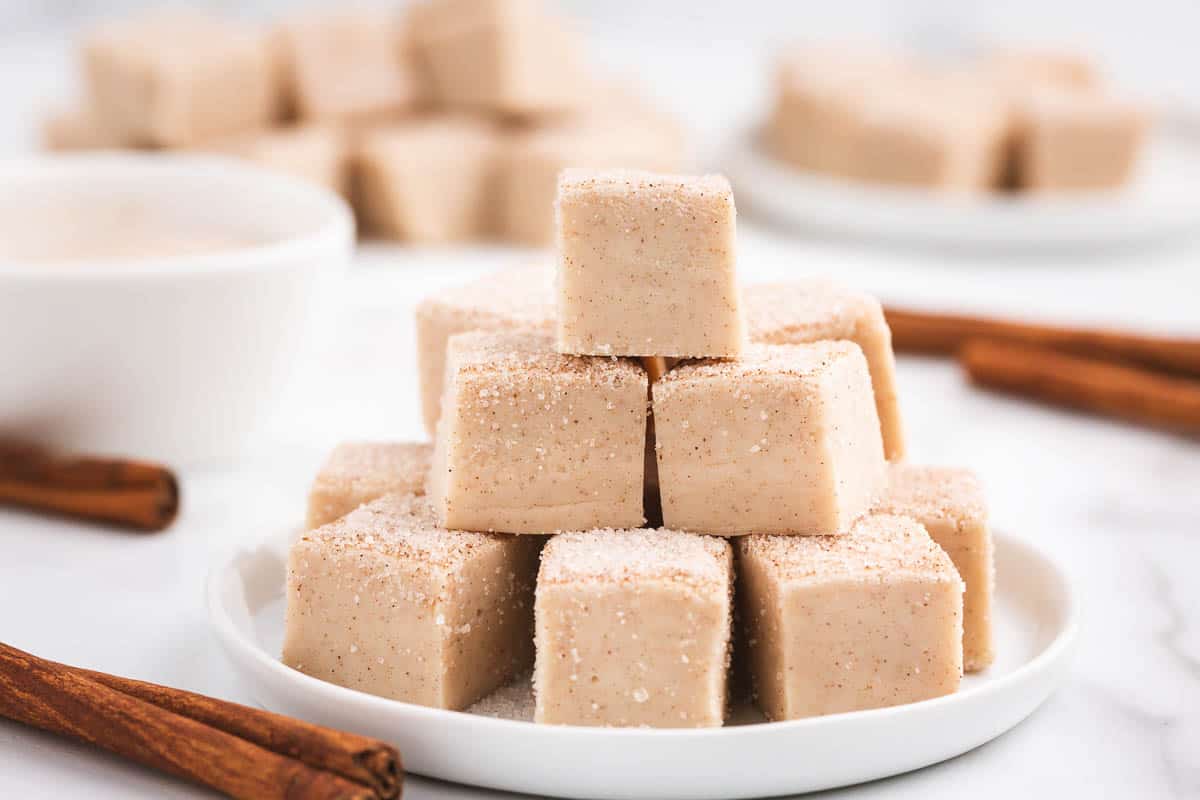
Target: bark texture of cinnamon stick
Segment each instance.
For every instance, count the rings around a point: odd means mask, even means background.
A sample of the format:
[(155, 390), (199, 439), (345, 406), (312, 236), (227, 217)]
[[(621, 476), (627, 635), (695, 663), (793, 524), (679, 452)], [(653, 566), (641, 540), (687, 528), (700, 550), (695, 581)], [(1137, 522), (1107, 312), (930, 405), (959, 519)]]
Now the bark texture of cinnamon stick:
[(887, 307), (885, 313), (896, 351), (953, 355), (969, 340), (980, 339), (1046, 348), (1102, 360), (1116, 361), (1181, 375), (1200, 377), (1200, 339), (1141, 335), (1122, 331), (1045, 325), (974, 316), (923, 312)]
[(330, 771), (373, 788), (383, 800), (392, 800), (400, 795), (402, 776), (400, 756), (395, 748), (381, 741), (316, 725), (274, 713), (182, 690), (93, 671), (57, 665), (118, 691), (226, 732), (277, 753), (296, 759), (316, 768)]
[(236, 736), (102, 684), (73, 669), (37, 657), (0, 643), (0, 714), (16, 721), (86, 742), (151, 767), (245, 800), (371, 800), (379, 797), (376, 791), (332, 772), (317, 769), (302, 762), (271, 751)]
[(177, 479), (167, 467), (138, 461), (87, 457), (75, 458), (60, 458), (36, 447), (0, 443), (0, 503), (103, 522), (149, 532), (162, 530), (171, 524), (178, 512), (180, 496)]
[(979, 385), (1061, 406), (1108, 416), (1148, 426), (1192, 434), (1200, 434), (1200, 382), (1043, 349), (1008, 343), (979, 340), (967, 342), (959, 352), (959, 360), (972, 381)]

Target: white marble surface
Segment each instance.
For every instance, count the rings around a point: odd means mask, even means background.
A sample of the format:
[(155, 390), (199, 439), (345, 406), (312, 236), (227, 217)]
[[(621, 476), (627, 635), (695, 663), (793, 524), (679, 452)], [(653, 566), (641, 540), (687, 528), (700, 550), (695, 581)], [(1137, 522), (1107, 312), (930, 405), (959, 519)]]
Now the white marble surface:
[[(1039, 542), (1069, 565), (1084, 602), (1085, 624), (1071, 682), (1019, 728), (990, 744), (938, 767), (836, 793), (854, 797), (942, 797), (966, 790), (976, 797), (1200, 798), (1200, 533), (1200, 443), (1045, 409), (971, 390), (949, 363), (902, 357), (899, 383), (915, 461), (972, 466), (988, 484), (996, 526)], [(348, 278), (337, 334), (311, 363), (294, 402), (276, 421), (263, 446), (235, 465), (184, 471), (184, 512), (172, 531), (148, 538), (0, 511), (0, 639), (43, 656), (247, 701), (207, 631), (200, 592), (213, 557), (299, 515), (305, 487), (324, 451), (339, 438), (420, 436), (410, 311), (416, 296), (509, 260), (513, 254), (371, 250)], [(804, 243), (745, 224), (741, 233), (741, 268), (749, 280), (820, 271), (912, 303), (993, 309), (1035, 317), (1119, 322), (1200, 334), (1200, 248), (1195, 243), (1086, 256), (974, 257), (944, 253), (887, 252), (846, 242)], [(28, 729), (0, 721), (0, 797), (140, 798), (202, 796), (206, 793)], [(66, 87), (61, 56), (43, 41), (0, 42), (0, 89), (12, 103), (0, 129), (0, 144), (12, 151), (27, 145), (32, 112)], [(669, 87), (701, 128), (715, 134), (722, 128), (708, 101), (753, 92), (744, 63), (730, 80), (688, 95), (680, 69)], [(413, 777), (405, 794), (414, 800), (499, 796)], [(641, 51), (641, 63), (668, 63), (672, 53)]]

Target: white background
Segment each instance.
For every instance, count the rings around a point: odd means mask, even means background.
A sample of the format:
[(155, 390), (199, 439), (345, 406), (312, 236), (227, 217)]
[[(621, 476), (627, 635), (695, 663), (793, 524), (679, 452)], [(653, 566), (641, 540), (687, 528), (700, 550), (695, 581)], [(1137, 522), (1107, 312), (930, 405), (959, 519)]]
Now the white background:
[[(1036, 540), (1070, 566), (1085, 602), (1085, 629), (1073, 679), (1048, 705), (1013, 733), (952, 762), (904, 777), (845, 791), (846, 797), (939, 797), (965, 791), (977, 796), (1200, 797), (1200, 511), (1200, 445), (1190, 440), (1043, 409), (967, 389), (951, 364), (902, 357), (899, 379), (914, 461), (972, 466), (988, 484), (996, 527)], [(184, 471), (184, 515), (167, 534), (145, 538), (0, 511), (0, 639), (48, 657), (248, 701), (207, 632), (201, 601), (202, 580), (212, 557), (298, 517), (307, 483), (326, 449), (340, 438), (419, 436), (410, 310), (416, 296), (518, 257), (511, 254), (375, 249), (354, 269), (341, 302), (340, 324), (323, 353), (312, 359), (295, 400), (274, 424), (266, 446), (233, 466)], [(654, 93), (687, 119), (704, 151), (761, 103), (766, 56), (777, 43), (799, 37), (880, 35), (938, 48), (1003, 37), (1072, 43), (1102, 54), (1120, 79), (1185, 108), (1184, 99), (1200, 107), (1200, 5), (1191, 0), (1016, 2), (683, 3), (569, 2), (588, 19), (598, 61), (654, 81)], [(895, 299), (954, 308), (983, 308), (1036, 317), (1104, 321), (1200, 333), (1200, 249), (1194, 241), (1114, 252), (1031, 257), (907, 251), (843, 241), (799, 240), (744, 220), (740, 232), (740, 268), (748, 279), (827, 272)], [(0, 0), (0, 154), (17, 155), (31, 147), (34, 122), (41, 109), (72, 92), (68, 34), (79, 21), (131, 3)], [(0, 722), (0, 797), (183, 797), (194, 790), (28, 729)], [(413, 779), (406, 796), (416, 798), (478, 797), (483, 793)]]

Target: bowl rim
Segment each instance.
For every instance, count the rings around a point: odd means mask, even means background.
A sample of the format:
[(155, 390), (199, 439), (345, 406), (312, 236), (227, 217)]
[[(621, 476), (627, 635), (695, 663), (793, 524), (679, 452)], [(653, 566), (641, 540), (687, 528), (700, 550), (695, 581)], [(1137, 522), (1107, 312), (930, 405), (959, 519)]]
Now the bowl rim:
[(133, 277), (150, 280), (173, 280), (188, 276), (285, 268), (305, 263), (307, 254), (354, 243), (355, 219), (345, 199), (325, 187), (233, 157), (199, 153), (133, 153), (126, 151), (97, 151), (0, 159), (0, 190), (6, 181), (44, 174), (47, 180), (61, 180), (67, 176), (128, 180), (131, 184), (176, 173), (182, 181), (199, 176), (293, 197), (297, 206), (321, 220), (298, 234), (287, 235), (259, 244), (229, 247), (207, 252), (147, 258), (92, 260), (82, 259), (32, 263), (0, 258), (0, 278), (28, 281), (98, 281)]

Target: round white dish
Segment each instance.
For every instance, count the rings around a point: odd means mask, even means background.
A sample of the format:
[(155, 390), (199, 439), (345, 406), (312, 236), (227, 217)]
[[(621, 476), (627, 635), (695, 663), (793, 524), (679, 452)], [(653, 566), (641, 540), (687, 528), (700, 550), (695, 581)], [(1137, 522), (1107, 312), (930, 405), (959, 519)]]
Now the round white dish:
[[(0, 164), (0, 232), (37, 244), (40, 229), (48, 243), (86, 226), (89, 210), (104, 220), (87, 235), (110, 230), (119, 247), (161, 224), (167, 238), (193, 228), (213, 241), (201, 251), (171, 256), (173, 242), (156, 242), (152, 252), (94, 260), (35, 259), (0, 248), (0, 315), (6, 335), (0, 338), (0, 435), (16, 435), (61, 448), (117, 453), (188, 463), (228, 458), (236, 454), (274, 410), (319, 321), (322, 301), (347, 265), (353, 248), (353, 221), (346, 203), (327, 190), (233, 160), (191, 155), (101, 154), (28, 158)], [(118, 223), (123, 214), (137, 223), (130, 232)]]
[(396, 743), (410, 772), (451, 781), (511, 791), (571, 798), (639, 798), (646, 800), (765, 797), (825, 789), (882, 778), (933, 764), (971, 750), (1015, 726), (1040, 705), (1065, 677), (1078, 625), (1078, 608), (1063, 569), (1030, 545), (1007, 535), (996, 539), (998, 661), (983, 674), (968, 676), (957, 694), (911, 705), (787, 722), (742, 724), (707, 730), (656, 730), (558, 727), (429, 708), (376, 697), (320, 681), (284, 666), (278, 659), (282, 637), (282, 608), (287, 544), (299, 531), (288, 530), (216, 564), (207, 583), (209, 618), (232, 664), (265, 708)]
[(731, 139), (719, 162), (733, 182), (739, 204), (785, 226), (852, 237), (943, 247), (986, 249), (1097, 248), (1167, 236), (1200, 228), (1200, 143), (1165, 129), (1150, 137), (1134, 183), (1117, 191), (1042, 197), (1010, 195), (955, 197), (914, 189), (863, 184), (798, 170), (770, 156), (759, 144), (758, 129), (750, 129)]

